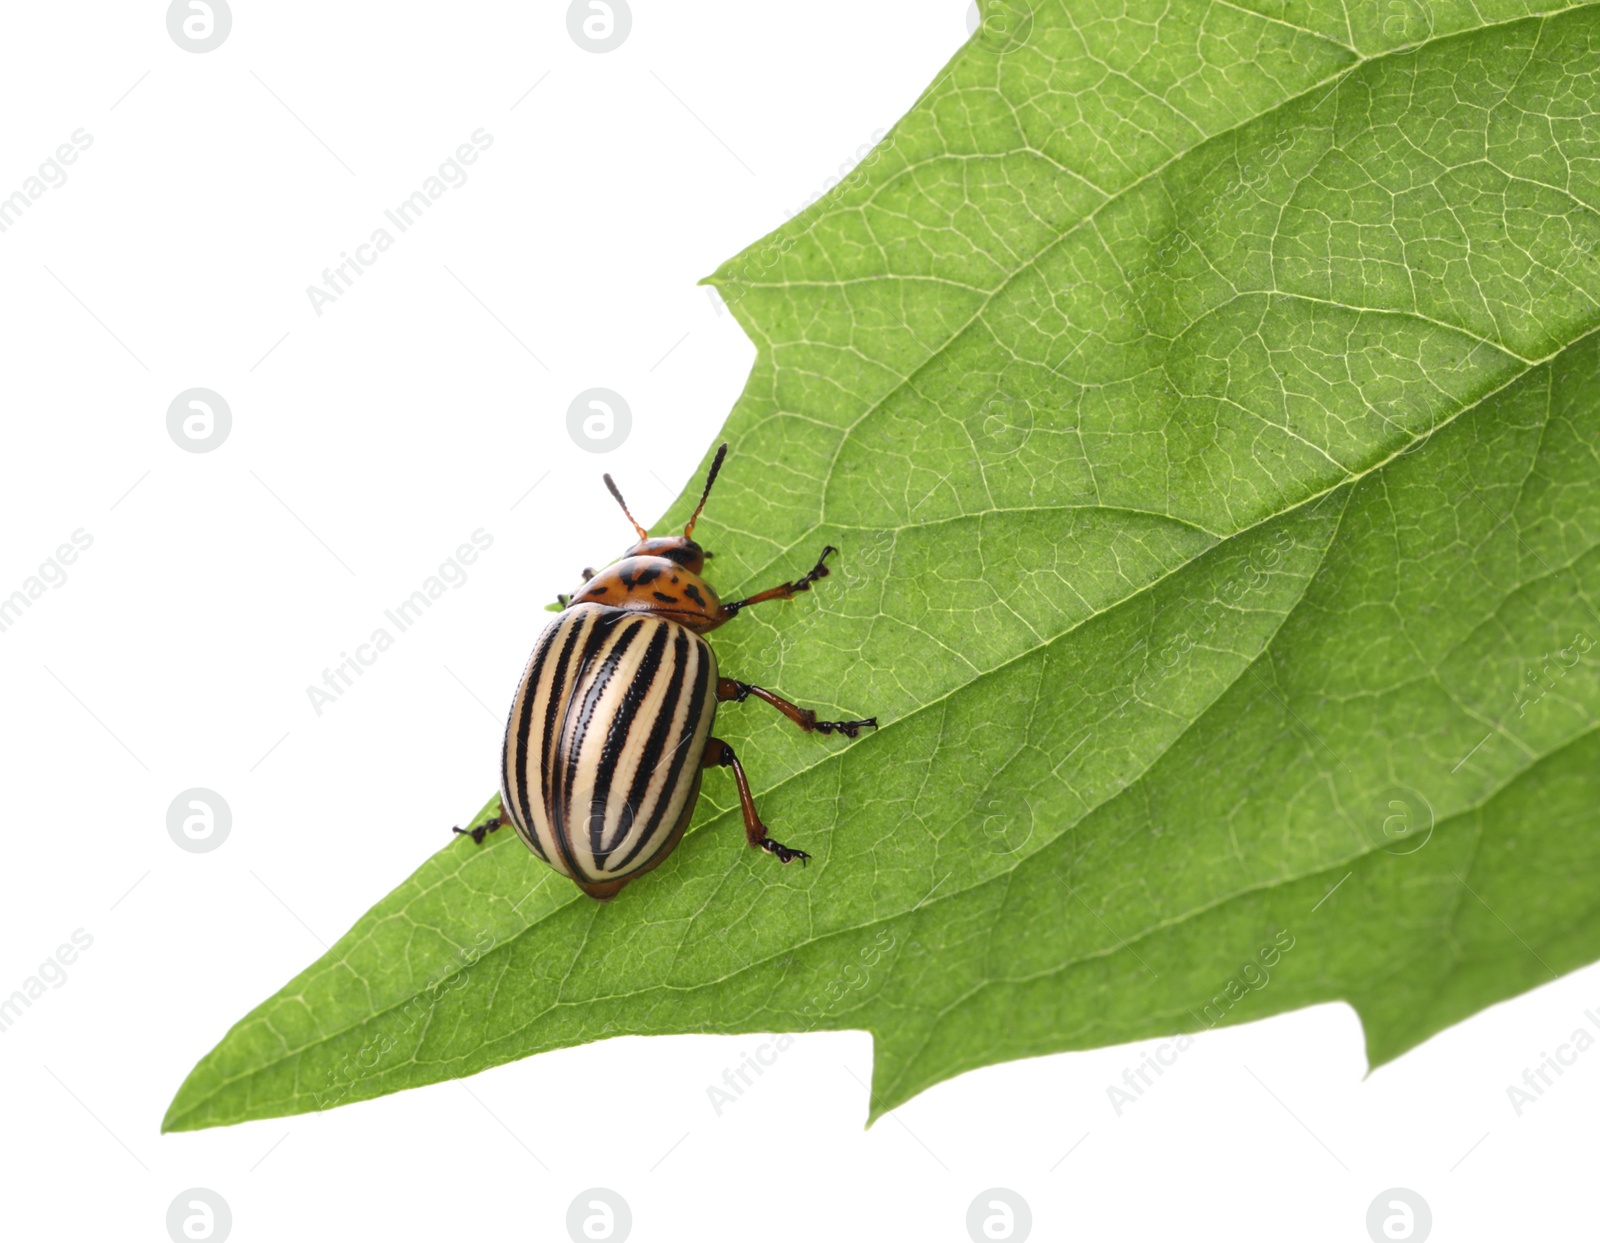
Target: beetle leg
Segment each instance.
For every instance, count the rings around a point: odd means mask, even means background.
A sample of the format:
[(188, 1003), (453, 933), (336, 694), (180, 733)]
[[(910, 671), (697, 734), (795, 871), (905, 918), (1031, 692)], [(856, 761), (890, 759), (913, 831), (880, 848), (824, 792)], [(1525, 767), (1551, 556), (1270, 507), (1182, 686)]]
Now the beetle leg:
[(826, 546), (814, 567), (798, 579), (761, 592), (742, 600), (722, 604), (719, 623), (727, 621), (747, 606), (777, 599), (786, 600), (801, 592), (808, 591), (815, 581), (828, 576), (829, 570), (825, 563), (827, 558), (838, 550), (832, 546)]
[(743, 702), (752, 695), (775, 708), (806, 733), (817, 732), (824, 734), (841, 733), (850, 738), (855, 738), (863, 728), (877, 728), (877, 717), (847, 721), (819, 721), (814, 710), (802, 708), (765, 688), (728, 678), (718, 678), (717, 697), (719, 701)]
[(476, 844), (481, 846), (486, 836), (502, 827), (509, 822), (509, 818), (502, 805), (497, 815), (470, 829), (463, 829), (459, 827), (452, 827), (452, 833), (471, 837)]
[(797, 858), (804, 864), (811, 856), (806, 852), (786, 847), (770, 837), (756, 810), (746, 775), (731, 746), (718, 738), (708, 738), (702, 767), (731, 767), (738, 792), (748, 844), (774, 855), (785, 865)]
[[(563, 593), (555, 597), (560, 610), (565, 610), (570, 604), (576, 593)], [(580, 572), (582, 576), (582, 584), (586, 584), (595, 577), (597, 571), (591, 568), (585, 568)]]

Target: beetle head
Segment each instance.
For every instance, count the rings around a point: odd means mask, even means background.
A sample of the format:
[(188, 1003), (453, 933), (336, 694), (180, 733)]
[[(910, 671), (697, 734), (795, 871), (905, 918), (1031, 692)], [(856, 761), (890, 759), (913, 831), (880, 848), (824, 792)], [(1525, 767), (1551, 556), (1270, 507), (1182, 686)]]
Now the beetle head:
[(625, 553), (623, 557), (644, 556), (655, 556), (667, 558), (695, 575), (703, 574), (705, 560), (713, 556), (692, 539), (692, 534), (727, 453), (728, 445), (720, 445), (711, 465), (699, 503), (681, 536), (652, 537), (632, 516), (617, 486), (608, 473), (604, 477), (605, 484), (640, 537), (639, 541)]
[(694, 541), (685, 536), (644, 538), (624, 553), (625, 558), (641, 556), (664, 557), (685, 568), (690, 574), (699, 575), (703, 572), (705, 558), (712, 554), (707, 553)]

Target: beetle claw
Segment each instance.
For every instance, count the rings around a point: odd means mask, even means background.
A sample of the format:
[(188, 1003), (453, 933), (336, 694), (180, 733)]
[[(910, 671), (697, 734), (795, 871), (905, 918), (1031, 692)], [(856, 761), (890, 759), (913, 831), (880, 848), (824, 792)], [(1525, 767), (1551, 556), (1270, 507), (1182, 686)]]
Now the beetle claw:
[(757, 844), (760, 848), (777, 857), (782, 864), (786, 865), (796, 859), (801, 860), (803, 867), (810, 856), (807, 852), (785, 846), (769, 837), (764, 837)]
[(498, 818), (491, 818), (482, 824), (469, 829), (463, 829), (459, 827), (452, 827), (452, 833), (471, 837), (475, 844), (481, 846), (487, 834), (495, 831), (502, 827), (502, 820)]
[(815, 721), (812, 725), (813, 729), (824, 734), (839, 732), (852, 739), (856, 738), (863, 728), (877, 728), (877, 718), (864, 719), (848, 721)]

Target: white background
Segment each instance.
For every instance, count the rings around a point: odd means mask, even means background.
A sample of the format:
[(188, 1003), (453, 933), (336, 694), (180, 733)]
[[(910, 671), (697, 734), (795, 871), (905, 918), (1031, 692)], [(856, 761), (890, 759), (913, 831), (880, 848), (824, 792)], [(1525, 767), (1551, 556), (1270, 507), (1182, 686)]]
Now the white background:
[[(719, 1118), (706, 1089), (768, 1037), (620, 1039), (321, 1114), (161, 1138), (158, 1122), (182, 1077), (236, 1019), (310, 961), (492, 792), (502, 711), (552, 595), (628, 534), (597, 478), (611, 469), (649, 521), (691, 472), (740, 390), (754, 350), (696, 280), (795, 212), (903, 112), (967, 35), (965, 2), (636, 3), (631, 37), (599, 56), (568, 37), (564, 4), (340, 5), (237, 2), (228, 41), (204, 55), (174, 45), (160, 3), (8, 6), (0, 52), (0, 196), (17, 188), (80, 126), (94, 142), (0, 239), (5, 436), (0, 462), (0, 597), (19, 587), (79, 527), (94, 543), (0, 640), (7, 848), (0, 925), (0, 997), (17, 987), (78, 928), (94, 943), (0, 1040), (0, 1216), (7, 1239), (165, 1239), (167, 1207), (184, 1188), (211, 1188), (232, 1206), (234, 1239), (564, 1239), (567, 1206), (585, 1187), (612, 1187), (631, 1205), (635, 1240), (965, 1239), (967, 1205), (987, 1187), (1011, 1188), (1031, 1205), (1034, 1238), (1367, 1239), (1366, 1208), (1384, 1188), (1411, 1187), (1431, 1204), (1436, 1239), (1567, 1238), (1588, 1209), (1600, 1051), (1588, 1053), (1518, 1118), (1505, 1090), (1600, 1007), (1600, 969), (1590, 968), (1469, 1020), (1368, 1077), (1355, 1014), (1337, 1004), (1202, 1036), (1137, 1104), (1115, 1114), (1106, 1093), (1154, 1044), (1058, 1056), (965, 1074), (864, 1130), (872, 1048), (864, 1033), (807, 1034)], [(471, 573), (318, 717), (305, 693), (479, 527), (494, 539)], [(494, 141), (457, 185), (319, 317), (304, 292), (481, 127)], [(184, 853), (166, 834), (167, 805), (193, 785), (221, 791), (233, 810), (232, 834), (215, 853)], [(635, 420), (626, 444), (599, 458), (568, 438), (567, 403), (593, 385), (623, 393)], [(168, 403), (195, 385), (225, 396), (234, 427), (214, 453), (181, 452), (165, 430)]]

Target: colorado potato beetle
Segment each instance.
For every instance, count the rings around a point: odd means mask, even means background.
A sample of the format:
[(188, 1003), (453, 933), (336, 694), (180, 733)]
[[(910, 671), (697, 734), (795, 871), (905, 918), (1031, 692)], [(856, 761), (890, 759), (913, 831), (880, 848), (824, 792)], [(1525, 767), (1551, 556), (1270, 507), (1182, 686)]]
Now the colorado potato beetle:
[(717, 660), (704, 636), (756, 603), (790, 599), (830, 573), (825, 561), (838, 550), (827, 545), (813, 568), (797, 579), (727, 604), (702, 576), (709, 554), (691, 536), (728, 451), (723, 443), (713, 459), (700, 501), (681, 536), (653, 537), (634, 519), (609, 473), (603, 478), (640, 540), (603, 571), (583, 570), (585, 582), (573, 597), (557, 597), (562, 610), (539, 636), (512, 701), (501, 754), (501, 799), (497, 815), (466, 832), (477, 842), (508, 822), (533, 853), (596, 899), (608, 900), (630, 882), (659, 865), (678, 844), (694, 812), (704, 768), (731, 767), (749, 845), (773, 855), (784, 864), (811, 856), (773, 840), (757, 813), (746, 774), (731, 745), (711, 735), (718, 703), (756, 698), (776, 708), (804, 732), (855, 736), (877, 720), (825, 721), (766, 688), (718, 675)]

